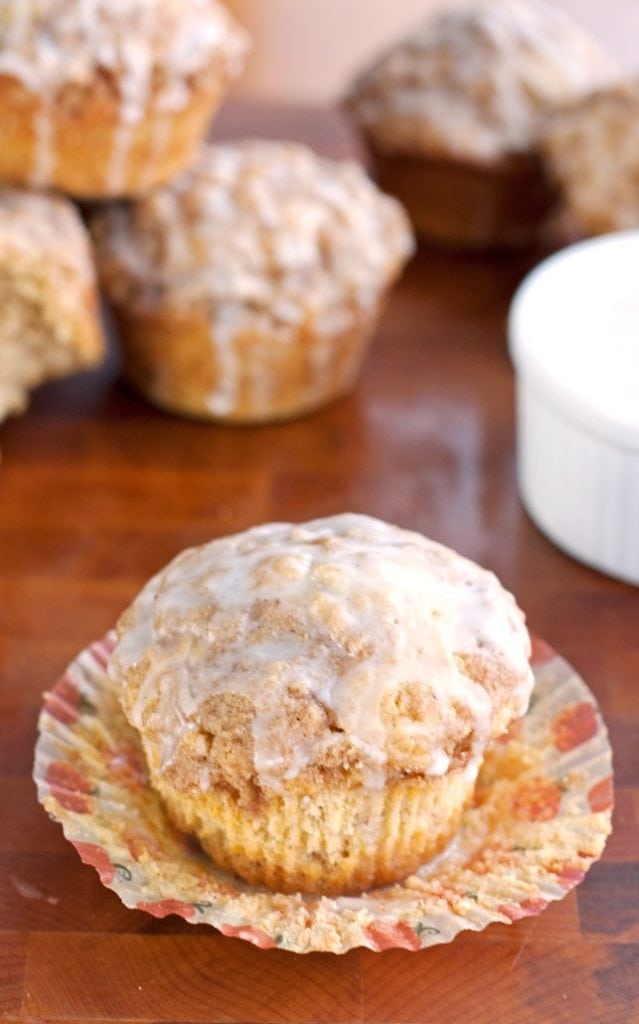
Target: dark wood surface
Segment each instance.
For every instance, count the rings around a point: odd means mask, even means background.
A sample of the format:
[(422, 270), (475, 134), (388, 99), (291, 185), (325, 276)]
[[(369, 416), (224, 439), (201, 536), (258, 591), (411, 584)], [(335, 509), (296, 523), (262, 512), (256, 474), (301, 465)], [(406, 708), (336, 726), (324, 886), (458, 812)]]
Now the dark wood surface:
[[(393, 296), (359, 387), (351, 397), (304, 421), (260, 429), (225, 429), (173, 419), (144, 405), (119, 383), (115, 357), (100, 373), (42, 388), (26, 416), (6, 424), (0, 432), (0, 955), (0, 1017), (9, 1021), (349, 1022), (503, 1024), (615, 1024), (639, 1020), (639, 590), (605, 578), (565, 557), (539, 534), (522, 511), (516, 493), (513, 421), (513, 377), (505, 347), (505, 317), (514, 287), (535, 258), (468, 258), (422, 251)], [(185, 546), (271, 519), (299, 520), (346, 510), (363, 511), (424, 532), (494, 569), (526, 608), (531, 626), (577, 666), (598, 698), (610, 729), (615, 753), (617, 797), (614, 832), (603, 857), (577, 890), (536, 917), (460, 937), (453, 943), (419, 953), (354, 951), (343, 957), (264, 951), (172, 917), (161, 921), (125, 909), (78, 856), (38, 805), (31, 777), (35, 725), (41, 696), (80, 648), (102, 635), (149, 575)], [(257, 133), (304, 138), (331, 155), (353, 151), (349, 135), (333, 115), (234, 109), (224, 115), (218, 134)]]

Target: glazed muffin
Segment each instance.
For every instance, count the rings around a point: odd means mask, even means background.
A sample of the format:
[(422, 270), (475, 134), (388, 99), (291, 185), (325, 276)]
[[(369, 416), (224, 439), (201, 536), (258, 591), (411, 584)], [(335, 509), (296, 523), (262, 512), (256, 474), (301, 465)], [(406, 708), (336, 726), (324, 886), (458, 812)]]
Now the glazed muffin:
[(381, 194), (357, 165), (322, 159), (303, 146), (278, 142), (250, 141), (205, 148), (196, 166), (169, 185), (133, 205), (113, 207), (97, 217), (94, 228), (100, 274), (119, 325), (128, 379), (151, 401), (173, 412), (243, 423), (281, 419), (309, 411), (349, 390), (354, 383), (386, 292), (412, 251), (412, 235), (403, 211), (395, 200)]
[(639, 227), (639, 81), (634, 81), (599, 91), (555, 115), (545, 129), (543, 144), (548, 162), (563, 194), (574, 226), (580, 233), (593, 235)]
[(362, 515), (346, 514), (301, 525), (269, 524), (186, 551), (149, 582), (122, 617), (109, 671), (120, 688), (124, 714), (141, 735), (152, 782), (173, 821), (182, 829), (195, 834), (217, 864), (249, 881), (279, 891), (354, 892), (401, 879), (448, 843), (470, 798), (486, 746), (526, 710), (533, 681), (528, 661), (531, 646), (521, 611), (493, 574), (425, 537)]
[(104, 346), (99, 319), (95, 277), (89, 241), (84, 225), (72, 204), (65, 199), (9, 189), (0, 192), (0, 419), (24, 409), (29, 391), (44, 381), (97, 365), (103, 357)]
[(55, 187), (76, 197), (98, 198), (134, 195), (170, 179), (189, 165), (229, 84), (243, 70), (248, 38), (218, 0), (41, 0), (27, 5), (21, 0), (4, 0), (0, 5), (0, 180), (29, 185)]
[(380, 59), (356, 81), (345, 103), (369, 143), (381, 185), (404, 201), (420, 234), (426, 239), (467, 248), (515, 247), (535, 241), (554, 208), (557, 195), (545, 173), (537, 139), (543, 115), (610, 79), (617, 69), (593, 39), (554, 8), (538, 0), (487, 0), (469, 7), (440, 12)]

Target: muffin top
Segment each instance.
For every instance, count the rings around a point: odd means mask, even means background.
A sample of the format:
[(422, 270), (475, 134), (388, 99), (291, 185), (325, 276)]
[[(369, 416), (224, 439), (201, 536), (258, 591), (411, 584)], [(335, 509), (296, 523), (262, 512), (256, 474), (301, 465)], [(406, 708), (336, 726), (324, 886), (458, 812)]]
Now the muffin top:
[(543, 146), (551, 168), (565, 191), (570, 208), (581, 229), (594, 234), (639, 227), (639, 146), (637, 140), (637, 126), (639, 122), (639, 81), (631, 81), (593, 94), (553, 116), (545, 127)]
[(242, 71), (247, 50), (247, 37), (222, 4), (214, 0), (36, 0), (27, 4), (21, 0), (3, 0), (0, 4), (0, 74), (18, 79), (30, 92), (50, 98), (68, 85), (78, 88), (95, 86), (97, 74), (104, 81), (114, 79), (124, 108), (125, 120), (137, 120), (139, 108), (145, 105), (151, 93), (156, 110), (167, 111), (184, 107), (189, 95), (188, 81), (210, 67), (225, 78), (234, 78)]
[(387, 777), (442, 775), (456, 766), (474, 774), (487, 742), (526, 709), (532, 685), (529, 638), (521, 611), (493, 574), (425, 537), (362, 515), (345, 514), (300, 525), (270, 524), (184, 552), (147, 584), (118, 623), (118, 639), (109, 670), (120, 686), (127, 719), (145, 736), (152, 764), (181, 789), (227, 784), (245, 801), (257, 791), (276, 791), (292, 780), (334, 773), (356, 785), (380, 786)]
[(117, 304), (151, 308), (157, 305), (186, 309), (196, 306), (210, 312), (215, 329), (235, 334), (250, 329), (286, 332), (310, 321), (318, 331), (339, 329), (345, 312), (373, 305), (400, 270), (414, 245), (406, 216), (397, 201), (382, 194), (356, 163), (325, 160), (303, 146), (284, 142), (248, 141), (237, 144), (204, 147), (198, 164), (177, 179), (134, 204), (115, 206), (96, 219), (95, 230), (100, 271), (110, 298)]
[(548, 111), (574, 99), (615, 76), (616, 66), (594, 39), (555, 8), (539, 0), (484, 0), (476, 6), (440, 12), (384, 55), (356, 81), (346, 102), (378, 148), (391, 152), (451, 156), (485, 163), (534, 149), (541, 118)]
[(15, 188), (0, 189), (0, 263), (6, 263), (13, 276), (19, 276), (21, 269), (31, 277), (36, 272), (48, 280), (56, 294), (56, 306), (64, 307), (66, 300), (75, 305), (77, 293), (68, 287), (69, 277), (90, 289), (95, 285), (95, 277), (88, 235), (77, 211), (71, 202), (59, 196), (35, 193)]

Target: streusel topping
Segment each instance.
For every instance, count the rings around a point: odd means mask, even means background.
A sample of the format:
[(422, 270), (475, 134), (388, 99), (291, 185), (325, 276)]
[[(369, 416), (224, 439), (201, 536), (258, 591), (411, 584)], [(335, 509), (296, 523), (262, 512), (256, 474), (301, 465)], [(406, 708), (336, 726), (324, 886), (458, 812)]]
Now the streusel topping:
[(37, 100), (32, 119), (34, 138), (30, 184), (41, 188), (50, 185), (56, 162), (56, 132), (60, 130), (56, 115), (61, 109), (73, 118), (76, 105), (81, 104), (85, 95), (111, 97), (117, 105), (117, 127), (113, 131), (109, 117), (104, 131), (111, 131), (112, 152), (105, 172), (109, 193), (117, 196), (126, 181), (126, 168), (136, 128), (151, 114), (153, 118), (149, 144), (149, 160), (166, 149), (169, 140), (166, 119), (188, 107), (197, 88), (219, 89), (242, 72), (248, 47), (248, 37), (218, 0), (0, 0), (0, 76), (18, 81)]
[[(301, 525), (269, 524), (184, 552), (148, 583), (118, 624), (119, 639), (109, 670), (121, 684), (124, 712), (156, 750), (161, 770), (170, 771), (188, 751), (192, 763), (184, 771), (203, 788), (222, 781), (239, 788), (249, 780), (269, 791), (313, 768), (356, 772), (364, 785), (376, 785), (397, 774), (441, 775), (456, 766), (475, 774), (487, 742), (526, 708), (533, 681), (528, 662), (530, 647), (523, 615), (493, 574), (425, 537), (362, 515), (346, 514)], [(232, 777), (238, 764), (245, 777)], [(224, 736), (234, 737), (229, 749)]]
[(544, 149), (554, 172), (565, 192), (568, 203), (581, 229), (593, 233), (603, 233), (639, 227), (639, 135), (636, 128), (639, 123), (639, 81), (633, 81), (594, 94), (551, 118), (544, 133)]
[(475, 6), (441, 12), (388, 52), (355, 83), (347, 101), (361, 124), (382, 150), (452, 156), (464, 159), (488, 161), (534, 148), (542, 115), (616, 77), (619, 70), (595, 40), (560, 11), (541, 0), (484, 0)]
[(99, 71), (114, 75), (119, 80), (127, 117), (136, 121), (138, 106), (146, 104), (150, 90), (161, 83), (161, 92), (155, 101), (159, 109), (169, 110), (183, 107), (188, 97), (187, 79), (215, 62), (229, 77), (235, 77), (242, 70), (247, 49), (247, 37), (218, 0), (0, 0), (0, 74), (17, 78), (32, 92), (53, 99), (56, 92), (67, 85), (90, 85)]
[(14, 188), (0, 189), (0, 259), (18, 274), (21, 267), (27, 268), (30, 275), (38, 264), (45, 267), (47, 277), (57, 277), (58, 291), (58, 304), (63, 304), (69, 276), (76, 282), (80, 282), (91, 288), (95, 282), (88, 235), (74, 206), (67, 200), (59, 196), (40, 194)]
[(283, 142), (251, 141), (237, 144), (205, 147), (197, 165), (173, 182), (130, 206), (113, 207), (97, 220), (95, 227), (101, 273), (112, 301), (145, 307), (157, 305), (202, 306), (212, 312), (212, 330), (218, 335), (234, 335), (246, 329), (291, 330), (306, 322), (331, 330), (344, 309), (370, 308), (398, 273), (413, 248), (412, 234), (403, 210), (395, 200), (382, 194), (355, 163), (322, 159), (304, 146)]

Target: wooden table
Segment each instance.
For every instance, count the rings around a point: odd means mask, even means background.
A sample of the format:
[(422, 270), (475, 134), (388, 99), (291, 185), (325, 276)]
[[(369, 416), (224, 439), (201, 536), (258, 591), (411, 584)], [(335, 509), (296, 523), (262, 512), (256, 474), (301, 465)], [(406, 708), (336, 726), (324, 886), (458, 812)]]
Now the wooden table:
[[(0, 1015), (10, 1021), (343, 1022), (557, 1024), (631, 1024), (639, 1019), (639, 591), (603, 577), (565, 557), (539, 534), (523, 513), (516, 494), (513, 419), (513, 378), (504, 338), (505, 316), (514, 287), (533, 259), (480, 259), (421, 252), (394, 295), (360, 385), (351, 397), (304, 421), (270, 428), (232, 430), (182, 421), (151, 410), (119, 384), (115, 359), (98, 374), (49, 386), (38, 394), (28, 415), (3, 426), (0, 477), (0, 616)], [(615, 829), (604, 856), (577, 890), (536, 918), (460, 936), (454, 943), (418, 953), (353, 951), (344, 957), (265, 951), (171, 917), (161, 921), (125, 909), (65, 840), (37, 803), (30, 775), (39, 697), (81, 647), (103, 634), (148, 576), (182, 548), (269, 519), (299, 520), (349, 509), (372, 514), (423, 531), (494, 569), (528, 612), (530, 624), (580, 669), (601, 703), (615, 748), (617, 796)], [(348, 134), (334, 116), (236, 110), (225, 115), (219, 133), (258, 132), (302, 137), (331, 154), (353, 149)]]

